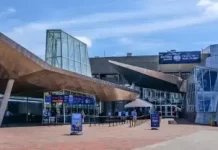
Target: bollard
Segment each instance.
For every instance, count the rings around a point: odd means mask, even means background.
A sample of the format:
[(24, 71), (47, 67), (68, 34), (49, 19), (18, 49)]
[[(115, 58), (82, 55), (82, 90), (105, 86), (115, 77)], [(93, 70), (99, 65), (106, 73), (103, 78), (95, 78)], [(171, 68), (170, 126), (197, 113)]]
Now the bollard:
[(109, 127), (111, 127), (110, 122), (110, 117), (108, 118), (109, 120)]

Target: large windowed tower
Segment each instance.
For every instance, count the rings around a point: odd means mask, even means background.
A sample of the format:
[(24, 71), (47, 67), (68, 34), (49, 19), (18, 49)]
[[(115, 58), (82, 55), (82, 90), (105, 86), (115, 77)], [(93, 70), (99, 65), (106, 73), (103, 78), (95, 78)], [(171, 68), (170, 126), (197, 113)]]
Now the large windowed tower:
[(87, 45), (84, 43), (75, 38), (59, 29), (50, 29), (52, 30), (47, 30), (46, 35), (46, 46), (45, 61), (51, 65), (60, 68), (74, 72), (85, 75), (91, 77), (91, 71), (88, 53)]

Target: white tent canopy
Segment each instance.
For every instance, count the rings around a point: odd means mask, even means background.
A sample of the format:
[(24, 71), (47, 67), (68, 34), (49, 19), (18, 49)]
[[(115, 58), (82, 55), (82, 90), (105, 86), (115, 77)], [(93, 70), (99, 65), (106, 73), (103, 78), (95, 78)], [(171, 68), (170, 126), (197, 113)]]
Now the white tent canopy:
[(141, 107), (139, 108), (145, 107), (143, 108), (148, 107), (150, 108), (154, 106), (150, 103), (146, 101), (139, 99), (137, 99), (129, 103), (124, 106), (126, 108), (132, 108)]

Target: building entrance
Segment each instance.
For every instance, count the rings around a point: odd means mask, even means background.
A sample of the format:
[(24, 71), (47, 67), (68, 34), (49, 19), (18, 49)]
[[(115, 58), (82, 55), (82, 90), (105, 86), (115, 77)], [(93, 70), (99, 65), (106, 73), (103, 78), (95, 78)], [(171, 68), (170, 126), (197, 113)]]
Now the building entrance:
[(156, 105), (156, 110), (159, 112), (161, 112), (162, 116), (168, 118), (175, 117), (173, 112), (174, 112), (177, 107), (176, 105)]
[[(90, 120), (90, 116), (96, 115), (97, 111), (97, 108), (95, 96), (91, 95), (76, 95), (75, 93), (57, 92), (51, 92), (45, 94), (44, 99), (43, 116), (42, 123), (63, 123), (63, 124), (72, 122), (71, 121), (71, 114), (74, 113), (82, 113), (82, 111), (85, 115), (85, 122), (91, 121)], [(70, 94), (75, 94), (73, 95), (68, 95)]]

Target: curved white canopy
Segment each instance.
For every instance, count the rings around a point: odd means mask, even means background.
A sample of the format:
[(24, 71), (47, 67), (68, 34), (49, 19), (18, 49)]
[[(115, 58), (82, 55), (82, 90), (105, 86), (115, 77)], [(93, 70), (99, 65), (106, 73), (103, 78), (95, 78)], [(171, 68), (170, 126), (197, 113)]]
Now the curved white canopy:
[(139, 99), (137, 99), (125, 105), (125, 108), (131, 108), (142, 107), (140, 108), (145, 107), (153, 107), (153, 104), (150, 103), (146, 101)]

